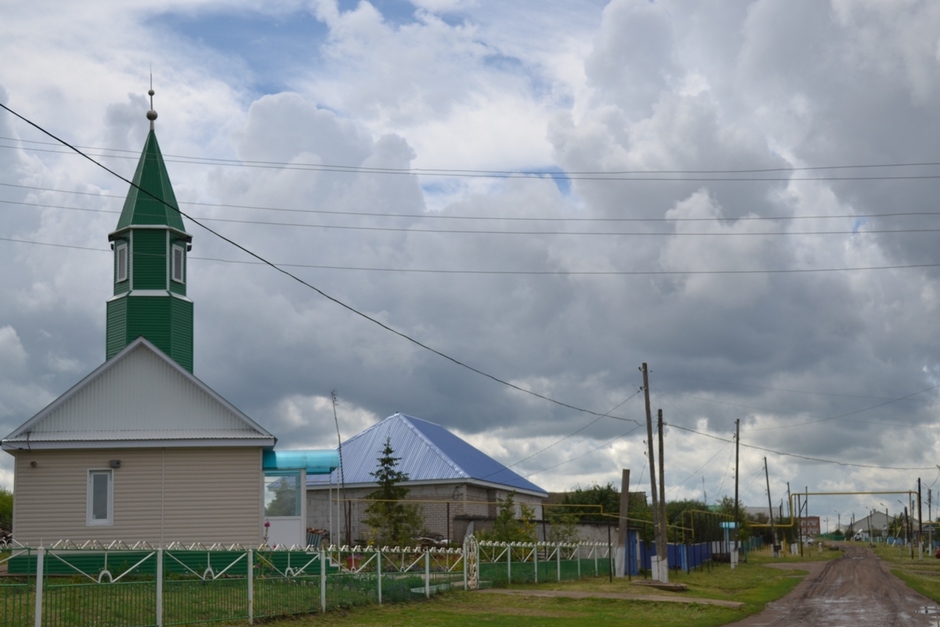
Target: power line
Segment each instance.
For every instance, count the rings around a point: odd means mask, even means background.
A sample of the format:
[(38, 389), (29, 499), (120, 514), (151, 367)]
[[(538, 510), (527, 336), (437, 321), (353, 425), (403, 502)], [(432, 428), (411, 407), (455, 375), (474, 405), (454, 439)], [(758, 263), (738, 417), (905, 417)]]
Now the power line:
[[(790, 457), (821, 463), (850, 467), (886, 470), (903, 470), (908, 471), (933, 470), (937, 466), (921, 467), (899, 467), (878, 465), (860, 464), (827, 459), (779, 451), (773, 449), (747, 444), (742, 442), (740, 446), (781, 456)], [(700, 432), (693, 429), (673, 424), (669, 424), (668, 426), (691, 433), (724, 442), (733, 443), (733, 439), (724, 438), (714, 435)]]
[[(398, 268), (289, 263), (276, 263), (279, 267), (299, 268), (323, 270), (414, 274), (540, 276), (673, 276), (722, 275), (819, 274), (933, 268), (940, 267), (940, 264), (920, 264), (835, 268), (775, 269), (749, 270), (676, 270), (632, 271), (526, 270), (488, 270), (421, 268)], [(90, 251), (112, 254), (108, 249), (59, 244), (19, 238), (0, 237), (0, 241), (24, 244)], [(208, 257), (188, 256), (188, 260), (198, 260), (230, 264), (253, 265), (268, 265), (258, 261), (236, 260)], [(712, 399), (701, 399), (711, 402), (721, 403)]]
[(806, 390), (797, 390), (786, 388), (782, 388), (717, 380), (693, 376), (676, 374), (659, 370), (653, 371), (649, 372), (662, 376), (672, 377), (723, 385), (779, 392), (784, 392), (805, 395), (813, 395), (843, 398), (855, 398), (885, 400), (891, 400), (885, 397), (874, 397), (866, 395), (852, 395)]
[[(507, 468), (511, 468), (520, 464), (546, 451), (578, 434), (599, 421), (603, 418), (608, 416), (628, 401), (637, 396), (643, 390), (639, 390), (625, 399), (603, 415), (598, 417), (571, 433), (557, 440), (551, 444), (531, 454), (526, 457), (508, 465)], [(486, 478), (499, 473), (493, 473), (482, 478)], [(642, 424), (638, 421), (632, 420), (639, 426)]]
[[(515, 170), (453, 169), (435, 168), (386, 168), (332, 164), (298, 163), (228, 159), (167, 154), (165, 161), (198, 165), (207, 165), (292, 170), (303, 170), (359, 174), (383, 174), (429, 176), (464, 178), (527, 178), (538, 177), (547, 179), (633, 181), (688, 182), (758, 182), (825, 181), (929, 180), (940, 178), (940, 174), (800, 177), (784, 177), (743, 176), (763, 174), (791, 174), (797, 172), (808, 172), (925, 167), (939, 167), (940, 163), (928, 162), (820, 166), (794, 166), (763, 168), (735, 169), (564, 171), (549, 169)], [(99, 157), (108, 158), (135, 159), (133, 151), (95, 147), (85, 147), (90, 151), (97, 151)], [(35, 152), (49, 152), (59, 154), (77, 153), (91, 159), (77, 147), (61, 142), (73, 151), (28, 149)], [(51, 143), (0, 137), (3, 141), (55, 146)], [(20, 146), (0, 146), (2, 149), (25, 149)]]
[[(670, 232), (664, 231), (533, 231), (478, 229), (436, 229), (404, 227), (371, 226), (340, 224), (315, 224), (296, 222), (276, 222), (268, 220), (255, 220), (198, 216), (194, 217), (187, 215), (188, 219), (209, 222), (218, 222), (292, 228), (311, 228), (327, 230), (341, 230), (424, 234), (487, 235), (510, 236), (542, 236), (665, 237), (747, 237), (832, 236), (880, 234), (919, 234), (940, 232), (940, 228), (872, 229), (860, 230), (856, 229), (819, 231), (708, 231), (699, 232), (677, 231)], [(8, 200), (0, 200), (0, 203), (34, 207), (98, 213), (119, 213), (118, 211), (92, 208)]]
[[(880, 213), (820, 215), (784, 215), (762, 216), (753, 215), (709, 217), (548, 217), (459, 215), (427, 212), (423, 213), (403, 213), (344, 211), (320, 209), (306, 209), (220, 203), (194, 202), (180, 202), (179, 205), (218, 208), (328, 215), (431, 220), (502, 221), (513, 222), (634, 223), (690, 223), (699, 222), (714, 223), (766, 221), (826, 220), (837, 219), (871, 219), (905, 217), (940, 217), (940, 212), (930, 211), (911, 211)], [(123, 201), (124, 196), (74, 190), (65, 190), (37, 186), (0, 182), (0, 186), (65, 194), (92, 196), (98, 198), (111, 198)]]
[(460, 367), (507, 387), (568, 409), (597, 416), (608, 417), (619, 420), (628, 420), (623, 418), (599, 413), (563, 402), (512, 383), (461, 361), (430, 346), (374, 318), (307, 282), (242, 245), (194, 219), (190, 216), (115, 172), (40, 126), (1, 103), (0, 107), (26, 123), (82, 156), (99, 167), (157, 201), (172, 209), (206, 231), (293, 280), (352, 313), (407, 341)]

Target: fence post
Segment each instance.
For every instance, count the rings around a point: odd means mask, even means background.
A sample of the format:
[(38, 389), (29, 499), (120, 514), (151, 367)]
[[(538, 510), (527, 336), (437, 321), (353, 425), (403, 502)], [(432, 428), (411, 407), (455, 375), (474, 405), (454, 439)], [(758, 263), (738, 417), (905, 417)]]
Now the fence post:
[(511, 559), (512, 555), (511, 551), (512, 547), (512, 543), (507, 543), (507, 575), (508, 583), (511, 584)]
[(561, 545), (557, 542), (555, 547), (556, 551), (557, 581), (561, 582)]
[(377, 562), (377, 577), (378, 599), (378, 604), (381, 605), (382, 603), (382, 553), (381, 549), (376, 548)]
[(599, 548), (596, 542), (595, 542), (592, 548), (593, 556), (594, 554), (595, 577), (599, 577), (599, 559), (598, 561)]
[(327, 573), (326, 564), (326, 553), (322, 546), (320, 548), (320, 585), (321, 607), (321, 612), (326, 613), (326, 577)]
[(254, 594), (253, 587), (253, 574), (254, 570), (253, 553), (253, 549), (248, 549), (248, 556), (247, 590), (248, 598), (248, 620), (249, 624), (253, 624), (253, 598)]
[(534, 545), (534, 550), (533, 554), (534, 558), (534, 571), (535, 583), (539, 583), (538, 572), (538, 541)]
[(426, 549), (425, 554), (425, 592), (426, 598), (430, 598), (430, 551)]
[(468, 587), (469, 583), (469, 578), (467, 558), (468, 552), (467, 541), (465, 538), (463, 545), (461, 549), (463, 558), (463, 581), (464, 587), (462, 588), (466, 591), (470, 589)]
[(581, 555), (580, 553), (581, 545), (580, 541), (576, 547), (577, 570), (579, 580), (581, 577)]
[(157, 627), (163, 627), (163, 549), (162, 547), (157, 550), (156, 577), (156, 623)]
[(40, 546), (37, 551), (36, 574), (36, 589), (35, 610), (34, 623), (35, 627), (41, 627), (42, 623), (43, 586), (43, 575), (45, 548)]

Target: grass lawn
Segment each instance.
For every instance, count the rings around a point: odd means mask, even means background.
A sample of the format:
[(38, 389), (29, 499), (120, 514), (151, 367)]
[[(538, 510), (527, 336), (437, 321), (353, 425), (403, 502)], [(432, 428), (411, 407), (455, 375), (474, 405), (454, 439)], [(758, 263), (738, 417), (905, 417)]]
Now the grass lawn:
[(625, 579), (590, 578), (571, 582), (511, 586), (513, 590), (551, 590), (611, 593), (646, 593), (658, 595), (736, 601), (744, 604), (739, 610), (701, 604), (643, 601), (603, 598), (537, 597), (454, 591), (415, 603), (361, 607), (319, 615), (274, 621), (268, 624), (278, 627), (311, 627), (321, 625), (376, 625), (417, 627), (424, 625), (511, 625), (515, 627), (542, 625), (578, 626), (614, 621), (621, 623), (628, 618), (631, 624), (667, 627), (712, 627), (734, 622), (759, 611), (769, 602), (787, 594), (805, 576), (805, 571), (770, 568), (766, 565), (773, 562), (793, 562), (836, 558), (842, 553), (828, 550), (820, 554), (816, 551), (803, 557), (771, 558), (769, 551), (751, 552), (748, 564), (740, 564), (734, 571), (727, 565), (715, 565), (711, 569), (688, 574), (674, 572), (670, 574), (670, 582), (686, 584), (689, 590), (683, 592), (666, 592), (636, 585)]

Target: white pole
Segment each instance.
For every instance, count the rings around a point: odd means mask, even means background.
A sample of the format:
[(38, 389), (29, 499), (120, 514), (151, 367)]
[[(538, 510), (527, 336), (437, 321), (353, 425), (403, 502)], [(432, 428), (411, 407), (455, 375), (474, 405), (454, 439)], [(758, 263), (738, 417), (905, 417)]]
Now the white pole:
[(253, 570), (254, 566), (253, 559), (253, 549), (248, 549), (248, 571), (247, 578), (248, 608), (249, 624), (253, 624)]
[(163, 627), (163, 549), (159, 548), (157, 552), (156, 575), (156, 623), (157, 627)]
[(426, 550), (425, 553), (425, 590), (426, 598), (430, 598), (430, 551)]
[(534, 569), (535, 583), (538, 583), (539, 579), (538, 578), (538, 544), (536, 541), (533, 553), (534, 559)]
[(378, 598), (378, 604), (381, 605), (382, 603), (382, 573), (382, 554), (381, 549), (377, 549), (376, 553), (377, 557), (377, 576)]
[(41, 545), (37, 551), (36, 574), (36, 589), (35, 610), (34, 623), (35, 627), (41, 627), (42, 623), (42, 602), (43, 594), (44, 560), (45, 550)]
[(321, 610), (324, 614), (326, 611), (326, 592), (327, 588), (326, 583), (326, 553), (321, 544), (320, 549), (320, 578)]

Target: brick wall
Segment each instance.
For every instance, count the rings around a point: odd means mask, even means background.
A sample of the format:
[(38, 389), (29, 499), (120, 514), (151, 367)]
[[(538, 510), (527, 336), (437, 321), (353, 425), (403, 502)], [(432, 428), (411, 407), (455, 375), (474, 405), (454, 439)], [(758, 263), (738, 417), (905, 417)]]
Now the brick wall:
[[(472, 521), (476, 530), (487, 527), (486, 520), (495, 518), (499, 502), (507, 497), (510, 491), (493, 489), (475, 485), (446, 483), (409, 486), (408, 500), (418, 502), (425, 524), (425, 531), (435, 537), (439, 536), (454, 543), (462, 542)], [(368, 541), (369, 529), (363, 522), (368, 504), (364, 499), (375, 488), (347, 488), (345, 498), (350, 501), (348, 506), (349, 522), (349, 534), (341, 507), (337, 512), (338, 489), (331, 490), (307, 490), (307, 527), (331, 530), (331, 541), (344, 545), (349, 537), (352, 544)], [(514, 497), (518, 513), (520, 504), (526, 504), (533, 510), (537, 520), (542, 517), (542, 499), (517, 493)]]

